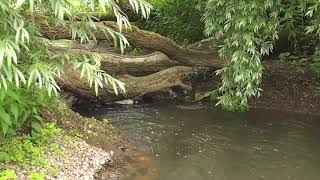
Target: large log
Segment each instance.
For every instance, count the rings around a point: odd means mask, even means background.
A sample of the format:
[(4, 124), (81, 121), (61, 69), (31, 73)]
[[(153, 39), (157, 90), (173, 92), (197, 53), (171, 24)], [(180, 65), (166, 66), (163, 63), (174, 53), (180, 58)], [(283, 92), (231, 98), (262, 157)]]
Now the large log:
[[(121, 31), (134, 47), (144, 48), (159, 51), (148, 55), (135, 57), (125, 56), (108, 52), (97, 52), (103, 57), (102, 68), (108, 72), (114, 74), (121, 74), (128, 73), (136, 75), (146, 75), (141, 77), (126, 75), (115, 76), (116, 78), (125, 83), (127, 93), (116, 96), (109, 86), (99, 90), (99, 99), (104, 102), (116, 101), (128, 98), (133, 98), (160, 91), (170, 91), (171, 87), (179, 86), (185, 89), (192, 89), (183, 83), (184, 79), (197, 72), (197, 70), (206, 67), (220, 67), (222, 63), (219, 58), (216, 51), (198, 51), (183, 47), (177, 44), (173, 41), (156, 33), (141, 30), (133, 25), (132, 28)], [(78, 96), (90, 98), (95, 98), (96, 96), (93, 88), (90, 88), (86, 80), (80, 78), (80, 73), (76, 70), (66, 67), (64, 75), (58, 81), (64, 90), (69, 91)], [(47, 23), (40, 23), (41, 30), (43, 37), (50, 39), (71, 39), (71, 34), (68, 27), (59, 27), (53, 24)], [(114, 30), (118, 30), (116, 22), (105, 21), (103, 22), (96, 22), (97, 26), (106, 26)], [(97, 40), (107, 40), (104, 33), (96, 30), (94, 34)], [(86, 53), (84, 49), (70, 48), (67, 50), (72, 53)], [(66, 49), (61, 50), (66, 52)], [(91, 49), (89, 51), (95, 51)]]
[[(219, 67), (222, 63), (218, 57), (217, 51), (197, 51), (183, 47), (177, 44), (172, 40), (159, 34), (153, 32), (142, 30), (135, 26), (130, 29), (124, 30), (123, 33), (131, 44), (136, 47), (147, 48), (155, 50), (162, 52), (172, 59), (180, 62), (186, 65), (195, 66), (210, 66)], [(117, 26), (115, 22), (109, 21), (104, 21), (99, 24), (110, 27), (115, 30), (117, 30)]]
[(57, 53), (61, 52), (75, 54), (80, 54), (97, 53), (102, 59), (101, 65), (102, 65), (101, 69), (102, 69), (110, 74), (117, 74), (115, 75), (128, 74), (138, 76), (148, 75), (168, 68), (175, 66), (181, 65), (181, 63), (174, 61), (170, 59), (164, 54), (160, 52), (155, 52), (150, 54), (138, 56), (134, 56), (122, 55), (110, 52), (105, 52), (90, 50), (90, 51), (83, 49), (71, 48), (51, 47), (50, 49)]
[[(162, 91), (169, 91), (171, 87), (179, 86), (184, 89), (191, 90), (191, 87), (183, 83), (183, 80), (188, 77), (197, 72), (198, 68), (195, 68), (183, 66), (176, 66), (158, 72), (153, 74), (141, 77), (137, 77), (126, 75), (117, 76), (118, 79), (125, 83), (126, 90), (126, 94), (115, 95), (114, 91), (110, 87), (106, 87), (99, 90), (99, 94), (98, 99), (103, 102), (108, 102), (120, 100), (129, 98), (132, 99), (151, 93)], [(80, 72), (71, 68), (65, 68), (64, 75), (57, 81), (60, 85), (65, 91), (69, 91), (78, 96), (92, 99), (96, 97), (94, 89), (90, 87), (85, 78), (80, 79)]]
[[(151, 32), (142, 30), (134, 26), (131, 27), (133, 28), (124, 30), (122, 32), (133, 46), (137, 47), (150, 49), (154, 50), (159, 51), (165, 54), (171, 59), (179, 62), (187, 66), (217, 67), (221, 67), (223, 62), (220, 60), (216, 51), (197, 51), (180, 46), (170, 39), (162, 36), (156, 33)], [(41, 30), (43, 37), (50, 39), (71, 39), (71, 35), (70, 30), (66, 27), (60, 27), (53, 24), (43, 23), (41, 25)], [(114, 30), (118, 30), (116, 22), (108, 21), (101, 22), (96, 22), (97, 26), (106, 26)], [(94, 32), (95, 37), (99, 40), (106, 40), (105, 33), (98, 31)]]

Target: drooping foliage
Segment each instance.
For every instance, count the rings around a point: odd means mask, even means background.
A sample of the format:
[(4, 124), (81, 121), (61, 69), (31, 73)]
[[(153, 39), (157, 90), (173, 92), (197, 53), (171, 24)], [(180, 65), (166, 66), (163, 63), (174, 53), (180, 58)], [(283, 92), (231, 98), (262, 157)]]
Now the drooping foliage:
[[(157, 11), (145, 26), (148, 30), (152, 30), (171, 38), (180, 43), (185, 41), (190, 42), (199, 40), (204, 38), (202, 34), (203, 30), (205, 35), (216, 37), (218, 42), (222, 42), (219, 52), (220, 57), (227, 62), (223, 68), (217, 71), (217, 74), (222, 77), (222, 82), (219, 88), (220, 93), (219, 102), (222, 106), (229, 110), (242, 111), (248, 109), (248, 102), (252, 97), (260, 95), (261, 89), (259, 89), (261, 83), (263, 71), (261, 60), (274, 51), (275, 42), (282, 42), (284, 37), (289, 39), (290, 44), (286, 44), (285, 50), (290, 50), (297, 54), (309, 55), (316, 50), (319, 43), (319, 1), (315, 0), (306, 1), (300, 0), (295, 1), (273, 0), (262, 1), (254, 0), (250, 1), (240, 0), (196, 0), (192, 1), (176, 0), (165, 0), (157, 1), (149, 0), (155, 6)], [(281, 49), (275, 53), (282, 53)], [(204, 27), (200, 19), (201, 17), (203, 21)], [(277, 40), (282, 37), (281, 41)]]
[[(0, 1), (0, 92), (0, 130), (4, 135), (8, 134), (12, 134), (17, 130), (24, 126), (29, 125), (35, 130), (39, 129), (40, 123), (33, 123), (41, 120), (39, 113), (43, 98), (48, 98), (53, 94), (57, 95), (60, 89), (55, 79), (63, 74), (63, 67), (67, 64), (81, 71), (81, 76), (87, 79), (90, 85), (94, 87), (96, 92), (106, 85), (111, 85), (117, 94), (119, 89), (124, 92), (125, 88), (123, 83), (115, 79), (99, 68), (101, 59), (98, 55), (92, 54), (73, 55), (65, 54), (55, 54), (50, 51), (50, 45), (47, 40), (43, 39), (39, 30), (38, 15), (45, 16), (52, 23), (62, 26), (66, 26), (70, 29), (73, 39), (79, 39), (82, 44), (91, 41), (96, 41), (92, 32), (97, 29), (105, 32), (105, 35), (118, 42), (121, 49), (128, 45), (127, 40), (121, 34), (121, 29), (126, 28), (130, 28), (130, 24), (126, 16), (119, 7), (118, 1), (110, 0), (81, 0), (77, 1), (71, 0), (10, 0), (6, 1)], [(116, 32), (106, 27), (100, 27), (96, 26), (91, 17), (80, 14), (87, 11), (111, 12), (116, 18), (120, 31)], [(151, 5), (144, 0), (129, 0), (127, 1), (137, 13), (141, 13), (143, 17), (148, 17), (150, 13)]]
[(260, 1), (262, 2), (253, 1), (249, 2), (245, 1), (239, 1), (209, 0), (206, 7), (206, 12), (204, 16), (206, 27), (205, 31), (208, 36), (214, 35), (218, 38), (224, 38), (224, 43), (219, 52), (220, 57), (229, 61), (222, 69), (217, 71), (217, 74), (222, 76), (222, 84), (219, 89), (223, 94), (219, 99), (221, 104), (225, 107), (231, 110), (244, 110), (248, 103), (248, 98), (259, 94), (259, 87), (262, 76), (262, 72), (261, 57), (272, 51), (273, 45), (273, 41), (278, 38), (278, 27), (280, 23), (279, 18), (281, 1)]
[(260, 95), (260, 91), (259, 87), (261, 83), (263, 69), (261, 61), (262, 57), (272, 52), (274, 43), (279, 37), (279, 32), (285, 29), (294, 34), (298, 29), (302, 29), (305, 33), (311, 33), (320, 34), (319, 21), (319, 1), (316, 0), (306, 1), (301, 0), (295, 1), (269, 0), (263, 1), (225, 0), (207, 0), (206, 9), (203, 18), (205, 25), (205, 33), (209, 36), (213, 36), (219, 39), (224, 39), (219, 52), (220, 57), (226, 60), (226, 65), (215, 73), (222, 77), (222, 82), (219, 91), (223, 95), (219, 97), (219, 104), (229, 110), (241, 111), (247, 109), (249, 98)]

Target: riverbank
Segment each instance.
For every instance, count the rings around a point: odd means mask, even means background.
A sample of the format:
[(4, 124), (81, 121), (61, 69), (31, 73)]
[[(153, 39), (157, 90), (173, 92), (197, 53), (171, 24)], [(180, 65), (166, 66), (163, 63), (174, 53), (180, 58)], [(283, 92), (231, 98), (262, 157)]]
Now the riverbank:
[[(14, 137), (1, 140), (0, 143), (1, 148), (0, 153), (1, 161), (4, 160), (0, 165), (0, 178), (15, 179), (23, 180), (26, 179), (64, 179), (62, 180), (71, 179), (116, 179), (124, 173), (121, 168), (123, 164), (139, 154), (135, 147), (129, 144), (125, 137), (122, 135), (106, 121), (102, 122), (98, 121), (93, 118), (85, 118), (74, 112), (62, 102), (57, 102), (54, 107), (42, 115), (45, 121), (43, 133), (39, 141), (31, 138), (27, 134), (21, 133)], [(8, 157), (5, 161), (3, 157)]]
[(319, 80), (319, 74), (315, 74), (315, 72), (307, 65), (297, 65), (286, 63), (282, 63), (270, 62), (264, 64), (264, 75), (261, 87), (263, 90), (259, 98), (252, 99), (250, 105), (254, 108), (274, 109), (282, 111), (301, 113), (319, 116), (320, 114), (320, 94), (319, 87), (320, 89)]
[[(270, 109), (288, 112), (292, 112), (320, 116), (320, 92), (319, 77), (312, 71), (308, 65), (299, 65), (288, 63), (279, 63), (275, 61), (264, 62), (264, 72), (261, 87), (261, 96), (250, 100), (249, 104), (250, 108)], [(193, 98), (195, 94), (209, 91), (216, 88), (220, 82), (220, 78), (211, 73), (207, 73), (207, 76), (198, 76), (201, 78), (190, 79), (186, 82), (193, 84), (193, 88), (192, 92), (187, 94), (187, 96)], [(186, 95), (181, 95), (180, 99), (182, 100)]]
[[(11, 163), (0, 164), (7, 170), (3, 172), (10, 172), (12, 175), (8, 177), (8, 173), (0, 178), (16, 179), (22, 180), (29, 179), (46, 179), (51, 180), (55, 179), (62, 180), (85, 179), (93, 179), (96, 172), (104, 165), (112, 162), (113, 151), (108, 152), (90, 145), (80, 138), (76, 138), (68, 135), (63, 131), (58, 136), (52, 137), (44, 144), (32, 143), (32, 147), (28, 150), (24, 149), (27, 143), (31, 146), (31, 141), (26, 141), (25, 137), (16, 138), (24, 142), (20, 145), (18, 141), (13, 146), (23, 147), (19, 150), (11, 149), (14, 153), (7, 153), (7, 155), (14, 157), (22, 156), (21, 159), (15, 162), (13, 159)], [(20, 155), (25, 153), (31, 153), (31, 155)]]
[[(81, 136), (81, 139), (85, 141), (90, 147), (99, 149), (103, 152), (112, 155), (111, 159), (107, 159), (102, 165), (95, 169), (94, 175), (90, 179), (99, 179), (103, 180), (108, 179), (117, 179), (125, 177), (131, 172), (135, 171), (133, 167), (138, 168), (147, 164), (148, 159), (145, 153), (139, 151), (136, 147), (129, 143), (125, 136), (110, 124), (108, 120), (99, 121), (94, 118), (87, 118), (83, 117), (79, 114), (73, 111), (63, 103), (60, 103), (56, 110), (49, 112), (45, 113), (44, 116), (57, 124), (57, 126), (66, 131), (70, 135), (74, 135)], [(128, 161), (131, 164), (136, 164), (136, 166), (127, 167)]]

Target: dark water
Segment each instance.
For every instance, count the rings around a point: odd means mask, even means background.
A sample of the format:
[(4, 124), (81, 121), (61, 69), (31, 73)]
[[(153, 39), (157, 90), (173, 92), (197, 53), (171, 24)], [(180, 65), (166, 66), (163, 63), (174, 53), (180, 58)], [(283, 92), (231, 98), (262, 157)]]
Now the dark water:
[(154, 161), (154, 166), (158, 168), (161, 180), (283, 180), (320, 180), (320, 119), (316, 117), (265, 110), (256, 109), (246, 113), (232, 113), (197, 105), (186, 105), (160, 104), (153, 105), (118, 107), (102, 107), (94, 110), (84, 107), (77, 109), (84, 114), (101, 119), (108, 117), (113, 125), (120, 129), (136, 144), (151, 153)]

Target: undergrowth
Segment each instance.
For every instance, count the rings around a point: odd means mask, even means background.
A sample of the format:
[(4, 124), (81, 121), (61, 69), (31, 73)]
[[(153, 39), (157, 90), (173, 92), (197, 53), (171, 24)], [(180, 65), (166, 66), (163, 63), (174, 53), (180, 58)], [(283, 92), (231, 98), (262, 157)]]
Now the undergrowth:
[(57, 167), (50, 165), (48, 161), (45, 157), (45, 153), (49, 152), (58, 155), (62, 153), (58, 146), (50, 141), (57, 137), (61, 134), (60, 129), (56, 128), (55, 124), (46, 124), (37, 137), (31, 137), (30, 135), (26, 135), (0, 139), (0, 180), (18, 179), (16, 173), (10, 168), (13, 166), (17, 166), (27, 171), (29, 175), (28, 178), (32, 180), (39, 180), (44, 179), (46, 175), (45, 172), (34, 172), (35, 169), (40, 171), (44, 169), (49, 171), (53, 176), (58, 176), (58, 171)]
[(289, 52), (281, 53), (278, 57), (277, 63), (285, 64), (296, 65), (298, 73), (302, 74), (300, 75), (304, 75), (308, 72), (311, 76), (312, 80), (314, 84), (313, 90), (313, 94), (316, 96), (320, 96), (320, 47), (316, 47), (313, 55), (306, 56), (304, 55), (299, 55), (292, 53)]

